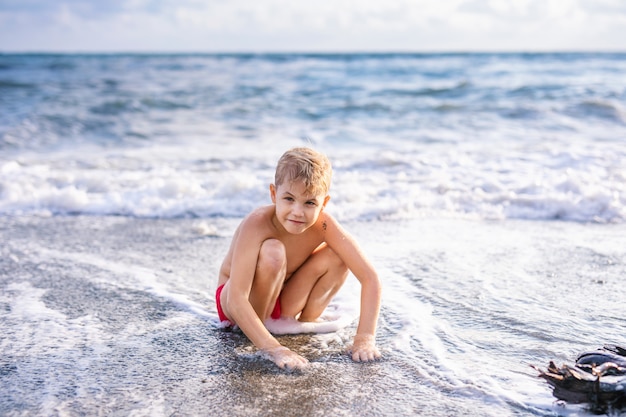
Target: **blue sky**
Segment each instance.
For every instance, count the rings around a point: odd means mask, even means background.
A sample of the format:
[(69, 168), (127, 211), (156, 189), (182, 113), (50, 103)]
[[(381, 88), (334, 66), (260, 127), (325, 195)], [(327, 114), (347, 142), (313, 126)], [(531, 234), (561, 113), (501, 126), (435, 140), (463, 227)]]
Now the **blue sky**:
[(123, 52), (190, 52), (371, 51), (616, 51), (626, 51), (626, 0), (249, 0), (0, 0), (0, 51)]

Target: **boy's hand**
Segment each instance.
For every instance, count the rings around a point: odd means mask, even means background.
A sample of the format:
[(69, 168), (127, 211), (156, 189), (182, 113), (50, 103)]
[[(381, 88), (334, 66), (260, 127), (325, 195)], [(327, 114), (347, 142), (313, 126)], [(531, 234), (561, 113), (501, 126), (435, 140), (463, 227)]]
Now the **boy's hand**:
[(373, 335), (363, 335), (357, 334), (354, 338), (353, 344), (349, 350), (351, 354), (353, 360), (357, 362), (366, 362), (375, 360), (380, 359), (381, 355), (379, 351), (375, 345), (375, 339)]
[(261, 349), (263, 356), (275, 363), (279, 367), (282, 369), (293, 370), (300, 370), (308, 367), (309, 361), (305, 358), (292, 351), (286, 347), (282, 346), (271, 348)]

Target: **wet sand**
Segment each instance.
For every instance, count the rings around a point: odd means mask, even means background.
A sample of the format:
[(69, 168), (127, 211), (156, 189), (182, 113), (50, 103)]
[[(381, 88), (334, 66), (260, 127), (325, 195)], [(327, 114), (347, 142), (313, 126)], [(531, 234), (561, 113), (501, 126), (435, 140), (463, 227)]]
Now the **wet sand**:
[[(4, 330), (0, 368), (0, 415), (191, 415), (232, 416), (353, 415), (412, 414), (415, 410), (405, 400), (405, 396), (419, 394), (397, 389), (405, 378), (405, 386), (415, 386), (416, 376), (399, 374), (389, 362), (354, 364), (343, 351), (354, 330), (353, 326), (331, 335), (320, 336), (304, 335), (279, 337), (281, 342), (308, 357), (313, 364), (307, 372), (286, 373), (254, 353), (254, 349), (240, 332), (220, 329), (215, 324), (211, 295), (215, 285), (213, 276), (228, 245), (231, 220), (217, 225), (217, 233), (206, 235), (205, 223), (192, 220), (144, 220), (110, 217), (76, 217), (30, 218), (0, 218), (0, 228), (3, 237), (0, 279), (2, 294), (0, 309)], [(147, 281), (154, 277), (158, 280), (170, 280), (164, 293)], [(193, 303), (206, 307), (207, 316), (193, 311)], [(176, 302), (177, 288), (184, 288), (185, 302)]]
[[(616, 244), (624, 234), (624, 226), (528, 222), (494, 223), (463, 221), (418, 221), (413, 230), (401, 223), (366, 222), (350, 225), (374, 259), (386, 283), (377, 339), (385, 357), (380, 363), (354, 364), (344, 352), (355, 330), (356, 323), (328, 335), (279, 336), (279, 341), (310, 359), (312, 366), (306, 372), (286, 373), (258, 355), (241, 332), (222, 329), (217, 324), (213, 298), (216, 273), (238, 220), (234, 219), (142, 219), (78, 216), (74, 217), (0, 217), (0, 325), (0, 415), (156, 415), (267, 416), (490, 415), (588, 415), (582, 408), (557, 405), (548, 388), (528, 365), (542, 365), (553, 359), (562, 361), (604, 342), (620, 343), (621, 302), (614, 300), (625, 266), (622, 260), (623, 249)], [(588, 299), (602, 299), (604, 304), (581, 304)]]

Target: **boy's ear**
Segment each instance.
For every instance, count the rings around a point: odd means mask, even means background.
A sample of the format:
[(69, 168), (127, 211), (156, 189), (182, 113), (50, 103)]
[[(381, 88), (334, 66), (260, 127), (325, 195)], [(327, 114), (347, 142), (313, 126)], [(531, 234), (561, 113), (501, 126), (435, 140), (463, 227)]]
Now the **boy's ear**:
[(331, 197), (329, 196), (331, 195), (327, 195), (324, 199), (323, 203), (322, 208), (326, 207), (327, 204)]
[(274, 205), (276, 202), (276, 188), (274, 184), (270, 184), (269, 188), (270, 190), (270, 194), (272, 202)]

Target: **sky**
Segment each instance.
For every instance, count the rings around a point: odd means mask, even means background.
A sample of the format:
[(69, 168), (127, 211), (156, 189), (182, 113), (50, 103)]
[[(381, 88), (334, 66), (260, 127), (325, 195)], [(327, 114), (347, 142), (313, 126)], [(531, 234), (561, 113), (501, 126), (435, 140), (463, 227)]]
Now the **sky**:
[(626, 0), (0, 0), (0, 52), (334, 52), (395, 52), (552, 51), (626, 51)]

